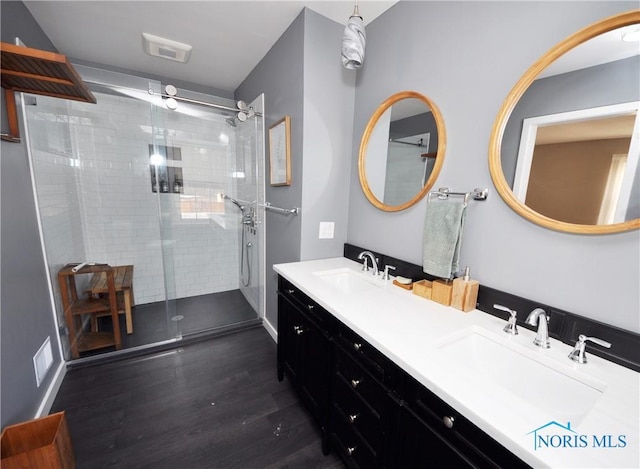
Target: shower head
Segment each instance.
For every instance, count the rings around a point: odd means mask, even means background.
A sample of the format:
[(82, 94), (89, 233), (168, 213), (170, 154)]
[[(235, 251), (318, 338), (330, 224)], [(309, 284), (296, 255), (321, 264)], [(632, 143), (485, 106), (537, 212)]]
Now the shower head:
[(245, 208), (245, 206), (235, 199), (225, 194), (224, 193), (223, 198), (228, 200), (230, 201), (239, 208), (241, 212), (244, 212)]
[(231, 126), (232, 127), (237, 127), (237, 125), (235, 117), (230, 117), (226, 119), (225, 118), (225, 122)]

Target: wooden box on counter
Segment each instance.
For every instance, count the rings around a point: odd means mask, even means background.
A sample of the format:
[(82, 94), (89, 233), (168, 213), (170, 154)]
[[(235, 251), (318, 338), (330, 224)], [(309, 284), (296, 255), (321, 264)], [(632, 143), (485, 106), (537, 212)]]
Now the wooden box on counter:
[(431, 299), (434, 301), (446, 306), (451, 306), (453, 282), (440, 279), (437, 280), (433, 281), (432, 286)]
[(428, 280), (420, 280), (413, 283), (413, 293), (417, 295), (427, 299), (431, 299), (432, 293), (432, 282)]

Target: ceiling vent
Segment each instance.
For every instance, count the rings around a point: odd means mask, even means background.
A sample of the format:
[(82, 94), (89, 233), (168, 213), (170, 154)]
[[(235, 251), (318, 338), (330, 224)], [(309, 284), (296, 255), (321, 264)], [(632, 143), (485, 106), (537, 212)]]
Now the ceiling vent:
[(150, 55), (178, 62), (184, 63), (188, 62), (191, 52), (193, 46), (186, 44), (146, 33), (142, 33), (143, 45), (145, 52)]

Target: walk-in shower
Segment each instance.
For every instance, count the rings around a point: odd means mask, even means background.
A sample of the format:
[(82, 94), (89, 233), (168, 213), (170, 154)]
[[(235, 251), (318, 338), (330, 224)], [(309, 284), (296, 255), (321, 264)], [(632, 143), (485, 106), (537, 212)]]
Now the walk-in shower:
[[(95, 105), (39, 96), (23, 105), (31, 164), (54, 303), (62, 336), (65, 332), (65, 317), (60, 305), (56, 274), (67, 263), (90, 261), (116, 266), (133, 265), (133, 334), (122, 334), (126, 349), (258, 321), (264, 316), (264, 236), (258, 208), (264, 205), (264, 129), (262, 96), (242, 106), (230, 100), (163, 85), (155, 81), (78, 65), (77, 69), (99, 101)], [(238, 209), (225, 201), (225, 194), (237, 201), (248, 200), (238, 217)], [(61, 342), (66, 345), (74, 338), (63, 336)]]

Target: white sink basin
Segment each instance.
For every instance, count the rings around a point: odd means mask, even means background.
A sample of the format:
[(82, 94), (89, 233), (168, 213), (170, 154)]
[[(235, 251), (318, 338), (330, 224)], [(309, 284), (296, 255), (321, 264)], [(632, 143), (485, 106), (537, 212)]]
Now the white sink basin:
[(520, 336), (502, 338), (480, 327), (475, 326), (452, 335), (438, 342), (437, 347), (442, 350), (447, 358), (454, 361), (456, 370), (465, 374), (475, 382), (492, 390), (495, 394), (494, 398), (500, 400), (501, 393), (508, 392), (524, 405), (536, 408), (559, 419), (577, 423), (591, 410), (606, 388), (606, 384), (576, 370), (567, 357), (567, 365), (559, 363), (554, 359), (544, 356), (544, 350), (534, 351), (514, 342), (519, 339), (526, 340)]
[(323, 281), (339, 289), (341, 292), (350, 294), (364, 292), (373, 289), (378, 288), (382, 286), (382, 281), (374, 278), (370, 274), (360, 273), (348, 268), (341, 268), (329, 270), (313, 272), (317, 276)]

